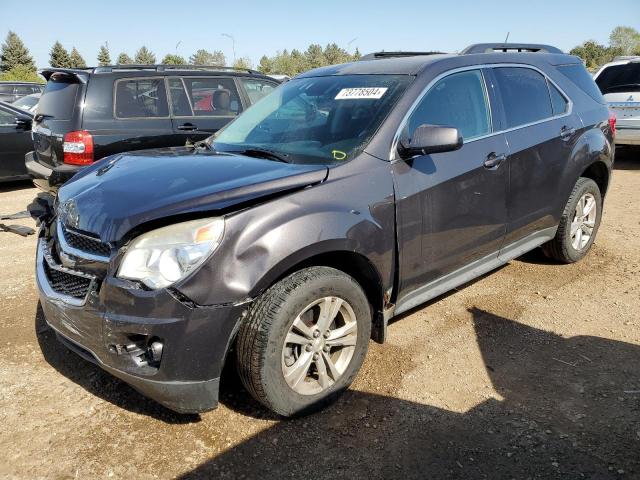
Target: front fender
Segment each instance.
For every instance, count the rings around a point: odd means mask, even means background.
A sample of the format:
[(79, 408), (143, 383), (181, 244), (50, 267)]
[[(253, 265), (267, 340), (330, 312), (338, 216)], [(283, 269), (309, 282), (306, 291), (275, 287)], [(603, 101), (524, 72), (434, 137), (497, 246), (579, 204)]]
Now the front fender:
[(328, 180), (323, 183), (227, 216), (223, 242), (209, 260), (193, 275), (175, 287), (182, 293), (196, 303), (202, 305), (237, 303), (253, 298), (279, 278), (284, 272), (314, 256), (331, 252), (354, 252), (366, 258), (378, 274), (383, 288), (390, 288), (393, 282), (395, 227), (393, 187), (388, 163), (365, 155), (349, 163), (331, 170)]

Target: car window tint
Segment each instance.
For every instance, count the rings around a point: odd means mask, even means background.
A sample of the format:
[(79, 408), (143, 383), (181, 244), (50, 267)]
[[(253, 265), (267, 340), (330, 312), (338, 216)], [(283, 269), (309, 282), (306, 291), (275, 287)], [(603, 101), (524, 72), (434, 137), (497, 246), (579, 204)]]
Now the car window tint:
[(116, 86), (115, 113), (118, 118), (141, 118), (168, 117), (168, 108), (164, 80), (162, 79), (150, 78), (152, 79), (127, 79), (117, 81)]
[(15, 89), (14, 93), (18, 95), (27, 95), (33, 93), (33, 88), (30, 86), (16, 86)]
[(413, 133), (417, 127), (423, 124), (450, 126), (458, 128), (465, 141), (490, 133), (490, 113), (482, 74), (477, 70), (472, 70), (449, 75), (436, 83), (422, 99), (410, 117), (408, 122), (409, 136)]
[(613, 65), (605, 68), (598, 76), (595, 81), (603, 94), (616, 92), (635, 91), (640, 91), (640, 63), (630, 62), (630, 63), (619, 65)]
[(52, 75), (46, 85), (38, 105), (38, 114), (46, 115), (58, 120), (67, 120), (71, 118), (76, 104), (76, 95), (81, 85), (73, 78), (66, 75)]
[(183, 79), (186, 87), (189, 98), (193, 107), (193, 111), (196, 116), (236, 116), (241, 110), (241, 106), (237, 90), (233, 79), (229, 78), (196, 78), (184, 77)]
[(192, 116), (193, 114), (189, 98), (185, 92), (183, 83), (180, 78), (168, 78), (169, 90), (171, 101), (173, 116)]
[(545, 78), (538, 72), (528, 68), (508, 67), (500, 67), (494, 69), (498, 89), (504, 106), (507, 128), (511, 128), (539, 121), (553, 116), (551, 101)]
[(559, 115), (567, 112), (568, 106), (568, 102), (562, 94), (552, 83), (548, 82), (549, 91), (550, 91), (552, 107), (554, 115)]
[(16, 115), (15, 113), (8, 112), (4, 110), (0, 110), (0, 125), (15, 125)]
[(582, 64), (573, 64), (569, 65), (558, 66), (556, 69), (582, 90), (594, 99), (600, 103), (605, 104), (606, 102), (602, 94), (592, 76)]
[(4, 84), (6, 85), (0, 85), (0, 93), (8, 94), (12, 94), (13, 92), (13, 87), (12, 85), (8, 85)]
[(262, 98), (271, 92), (276, 87), (273, 83), (258, 79), (246, 78), (241, 78), (240, 80), (250, 100), (251, 104), (255, 103)]

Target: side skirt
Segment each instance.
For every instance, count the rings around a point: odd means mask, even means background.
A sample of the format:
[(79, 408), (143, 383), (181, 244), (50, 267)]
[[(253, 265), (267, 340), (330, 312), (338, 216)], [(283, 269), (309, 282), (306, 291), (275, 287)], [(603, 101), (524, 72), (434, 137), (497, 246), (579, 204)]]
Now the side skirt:
[(557, 230), (557, 226), (536, 232), (503, 248), (499, 251), (486, 256), (440, 278), (422, 286), (409, 293), (399, 300), (396, 305), (385, 311), (385, 321), (428, 301), (495, 269), (554, 238)]

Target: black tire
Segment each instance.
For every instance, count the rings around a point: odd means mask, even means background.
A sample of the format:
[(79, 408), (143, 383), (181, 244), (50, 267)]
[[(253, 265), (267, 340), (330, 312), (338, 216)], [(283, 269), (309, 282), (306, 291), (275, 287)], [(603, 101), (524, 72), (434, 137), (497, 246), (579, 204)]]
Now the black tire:
[[(582, 259), (589, 251), (595, 239), (600, 224), (602, 213), (602, 197), (598, 186), (592, 179), (581, 177), (578, 180), (570, 196), (563, 212), (556, 235), (552, 240), (543, 245), (543, 251), (548, 257), (563, 263), (573, 263)], [(583, 248), (579, 249), (574, 248), (572, 244), (571, 233), (571, 224), (574, 218), (574, 214), (577, 205), (581, 197), (587, 193), (592, 194), (596, 201), (596, 215), (595, 224), (590, 238), (588, 242)]]
[[(311, 267), (296, 272), (275, 284), (254, 301), (243, 321), (238, 334), (237, 345), (237, 359), (239, 375), (243, 384), (255, 399), (271, 410), (285, 417), (304, 415), (320, 409), (332, 402), (351, 384), (363, 363), (368, 347), (371, 330), (371, 308), (361, 287), (353, 278), (338, 270), (326, 267)], [(328, 296), (335, 296), (347, 301), (355, 314), (357, 325), (357, 338), (354, 353), (343, 374), (328, 389), (313, 395), (302, 395), (291, 388), (286, 382), (282, 367), (282, 352), (287, 334), (295, 318), (309, 305), (316, 300)]]

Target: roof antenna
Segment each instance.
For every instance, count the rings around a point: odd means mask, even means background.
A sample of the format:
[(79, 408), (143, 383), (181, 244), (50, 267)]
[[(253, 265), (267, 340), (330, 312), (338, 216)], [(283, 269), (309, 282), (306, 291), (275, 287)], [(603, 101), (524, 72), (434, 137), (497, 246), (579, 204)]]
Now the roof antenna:
[(508, 43), (508, 40), (510, 33), (509, 31), (507, 34), (504, 42), (505, 44)]

